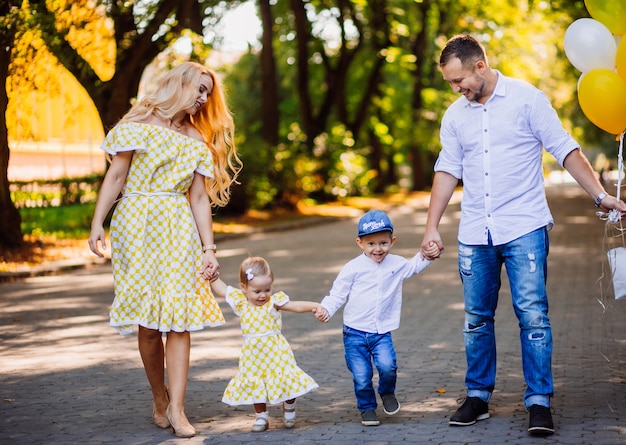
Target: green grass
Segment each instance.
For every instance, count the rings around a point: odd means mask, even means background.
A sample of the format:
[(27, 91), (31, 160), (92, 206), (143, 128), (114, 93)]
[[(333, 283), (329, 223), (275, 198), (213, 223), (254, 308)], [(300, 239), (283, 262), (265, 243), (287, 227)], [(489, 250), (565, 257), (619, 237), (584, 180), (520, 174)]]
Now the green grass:
[(21, 228), (24, 235), (32, 235), (36, 237), (52, 236), (58, 239), (85, 239), (89, 236), (91, 221), (96, 203), (89, 203), (70, 206), (52, 207), (23, 208), (19, 210), (22, 220)]
[[(22, 220), (21, 224), (21, 228), (23, 235), (38, 238), (45, 238), (50, 237), (61, 240), (83, 239), (87, 239), (90, 233), (91, 223), (95, 207), (95, 203), (83, 203), (85, 204), (54, 207), (44, 207), (20, 208), (19, 211)], [(224, 219), (223, 217), (214, 217), (214, 223)], [(108, 224), (104, 226), (108, 230)]]

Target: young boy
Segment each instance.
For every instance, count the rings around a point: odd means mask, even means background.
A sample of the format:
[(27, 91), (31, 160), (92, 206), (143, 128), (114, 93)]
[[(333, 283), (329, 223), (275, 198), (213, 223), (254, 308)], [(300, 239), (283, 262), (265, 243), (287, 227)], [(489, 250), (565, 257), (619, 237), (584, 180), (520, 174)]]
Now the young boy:
[(357, 243), (364, 253), (346, 264), (335, 279), (329, 294), (320, 302), (327, 313), (320, 312), (316, 317), (321, 321), (328, 321), (345, 302), (343, 318), (343, 334), (346, 364), (353, 376), (354, 389), (363, 426), (376, 426), (381, 424), (376, 414), (377, 400), (372, 381), (373, 373), (372, 361), (377, 370), (379, 377), (378, 392), (381, 396), (384, 412), (389, 415), (397, 414), (401, 407), (395, 396), (397, 374), (396, 355), (390, 332), (399, 327), (402, 301), (402, 285), (404, 280), (423, 271), (432, 261), (425, 259), (439, 257), (439, 249), (433, 242), (428, 251), (421, 251), (409, 260), (389, 252), (396, 241), (391, 220), (384, 211), (372, 210), (363, 215), (359, 221)]

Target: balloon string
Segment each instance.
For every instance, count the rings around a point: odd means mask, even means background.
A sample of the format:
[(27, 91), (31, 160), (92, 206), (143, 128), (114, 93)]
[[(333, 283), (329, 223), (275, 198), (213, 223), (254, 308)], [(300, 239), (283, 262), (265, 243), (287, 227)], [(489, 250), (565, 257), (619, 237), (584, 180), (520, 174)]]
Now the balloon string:
[(618, 178), (616, 188), (617, 186), (616, 192), (616, 196), (618, 200), (620, 199), (621, 185), (622, 180), (624, 171), (623, 154), (623, 145), (624, 137), (626, 130), (620, 134), (619, 142), (618, 157)]
[[(626, 130), (621, 133), (619, 138), (618, 161), (618, 175), (616, 187), (616, 197), (618, 201), (620, 200), (621, 188), (622, 180), (624, 176), (623, 148), (624, 137)], [(621, 220), (621, 213), (618, 209), (613, 209), (608, 212), (597, 211), (596, 214), (600, 219), (614, 224)]]

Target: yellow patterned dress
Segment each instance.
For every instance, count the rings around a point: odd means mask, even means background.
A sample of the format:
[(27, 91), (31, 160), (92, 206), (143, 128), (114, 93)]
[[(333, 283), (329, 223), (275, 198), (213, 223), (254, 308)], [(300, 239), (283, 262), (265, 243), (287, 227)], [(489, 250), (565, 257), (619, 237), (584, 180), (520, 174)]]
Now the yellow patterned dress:
[(133, 122), (119, 123), (108, 133), (101, 148), (111, 155), (126, 151), (134, 151), (126, 181), (112, 218), (110, 230), (115, 297), (110, 310), (110, 324), (122, 334), (131, 334), (135, 325), (166, 332), (172, 331), (179, 332), (200, 330), (207, 326), (217, 326), (224, 323), (224, 317), (210, 289), (210, 284), (197, 275), (203, 261), (201, 242), (186, 194), (192, 183), (194, 171), (211, 178), (214, 174), (212, 158), (205, 143), (160, 126)]
[(280, 311), (274, 306), (281, 306), (289, 302), (289, 297), (283, 292), (277, 292), (262, 306), (250, 305), (241, 290), (228, 286), (226, 300), (233, 310), (239, 317), (244, 340), (240, 357), (238, 371), (226, 387), (222, 401), (229, 405), (248, 405), (256, 403), (266, 403), (275, 404), (301, 396), (317, 388), (317, 383), (308, 375), (298, 367), (292, 351), (286, 339), (281, 333), (282, 324)]

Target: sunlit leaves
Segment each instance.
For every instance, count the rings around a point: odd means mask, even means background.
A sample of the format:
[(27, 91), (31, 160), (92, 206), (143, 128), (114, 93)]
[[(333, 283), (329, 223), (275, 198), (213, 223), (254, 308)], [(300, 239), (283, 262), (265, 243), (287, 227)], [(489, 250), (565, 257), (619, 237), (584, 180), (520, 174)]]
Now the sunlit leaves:
[[(25, 3), (22, 9), (22, 20), (24, 25), (19, 27), (11, 60), (10, 75), (8, 84), (9, 104), (6, 112), (10, 136), (13, 140), (39, 140), (54, 137), (53, 130), (64, 129), (63, 135), (70, 141), (73, 133), (72, 126), (77, 124), (77, 119), (99, 119), (89, 98), (84, 91), (50, 51), (41, 34), (41, 27), (35, 22), (41, 18), (31, 12)], [(107, 80), (113, 75), (115, 50), (110, 21), (105, 17), (103, 8), (96, 8), (94, 2), (86, 1), (58, 1), (48, 1), (48, 5), (55, 13), (55, 26), (67, 40), (103, 80)], [(47, 123), (41, 117), (48, 112)], [(90, 137), (98, 138), (100, 134), (94, 134)], [(51, 106), (57, 112), (49, 112)]]
[(115, 67), (116, 48), (113, 36), (113, 23), (105, 14), (105, 8), (95, 0), (47, 0), (47, 6), (50, 11), (54, 12), (56, 28), (67, 41), (90, 66), (102, 80), (108, 80), (113, 76)]
[[(438, 68), (438, 56), (447, 39), (457, 33), (472, 33), (485, 44), (492, 65), (506, 74), (524, 79), (544, 89), (558, 108), (575, 117), (574, 81), (562, 53), (561, 37), (572, 16), (581, 13), (581, 2), (545, 2), (498, 0), (312, 0), (271, 1), (277, 79), (276, 108), (279, 112), (278, 144), (263, 142), (261, 135), (261, 71), (254, 51), (247, 55), (230, 72), (229, 96), (238, 126), (237, 137), (246, 163), (244, 184), (256, 205), (270, 205), (275, 196), (286, 195), (344, 196), (397, 186), (397, 177), (407, 178), (411, 169), (416, 183), (432, 171), (432, 161), (438, 150), (438, 122), (447, 106), (458, 97), (444, 82)], [(112, 76), (117, 57), (118, 70), (126, 69), (139, 53), (156, 62), (156, 68), (164, 68), (183, 55), (167, 52), (155, 58), (155, 54), (182, 35), (178, 5), (185, 3), (162, 0), (120, 1), (104, 0), (48, 0), (48, 6), (56, 11), (56, 29), (104, 81)], [(238, 1), (200, 0), (204, 36), (186, 32), (182, 39), (198, 60), (206, 60), (212, 42), (219, 41), (219, 19), (224, 10)], [(43, 58), (46, 54), (34, 31), (21, 48)], [(25, 77), (54, 89), (56, 83), (47, 81), (44, 72), (28, 72), (29, 66), (22, 66)], [(297, 32), (294, 10), (295, 3), (305, 8), (305, 25)], [(155, 53), (141, 46), (140, 36), (149, 29)], [(152, 23), (161, 5), (172, 7), (161, 21)], [(306, 80), (299, 83), (298, 74), (304, 60), (306, 68)], [(306, 52), (301, 54), (300, 39), (305, 39)], [(141, 73), (119, 72), (126, 76), (137, 76)], [(423, 158), (423, 164), (409, 162)], [(118, 47), (110, 45), (117, 37)], [(42, 61), (52, 67), (54, 62)]]

